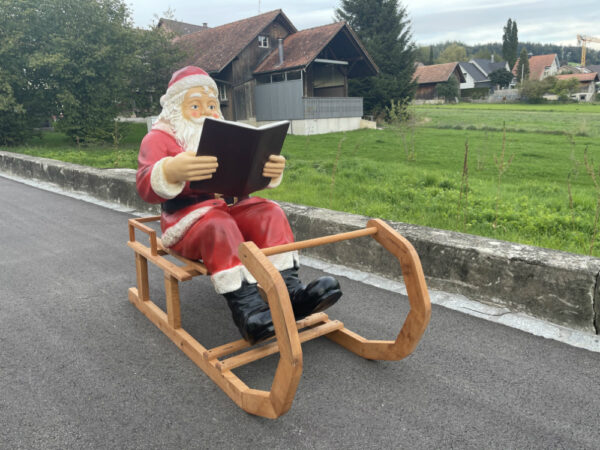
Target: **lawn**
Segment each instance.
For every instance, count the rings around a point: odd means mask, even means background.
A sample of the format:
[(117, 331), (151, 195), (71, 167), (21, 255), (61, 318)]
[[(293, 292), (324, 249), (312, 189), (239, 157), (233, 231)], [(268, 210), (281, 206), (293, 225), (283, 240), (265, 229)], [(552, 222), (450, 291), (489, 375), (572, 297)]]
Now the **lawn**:
[[(283, 151), (287, 159), (287, 168), (281, 187), (259, 193), (273, 199), (339, 210), (397, 221), (459, 231), (516, 242), (579, 253), (600, 256), (600, 247), (595, 236), (598, 227), (595, 223), (600, 188), (596, 188), (584, 162), (587, 151), (588, 166), (594, 165), (594, 174), (600, 184), (600, 105), (459, 105), (415, 108), (416, 125), (313, 136), (288, 136)], [(145, 130), (138, 128), (116, 149), (106, 147), (78, 148), (56, 133), (47, 133), (38, 143), (12, 150), (100, 167), (134, 167), (138, 144)], [(465, 151), (468, 146), (468, 153), (465, 167)], [(501, 131), (505, 121), (507, 132)]]

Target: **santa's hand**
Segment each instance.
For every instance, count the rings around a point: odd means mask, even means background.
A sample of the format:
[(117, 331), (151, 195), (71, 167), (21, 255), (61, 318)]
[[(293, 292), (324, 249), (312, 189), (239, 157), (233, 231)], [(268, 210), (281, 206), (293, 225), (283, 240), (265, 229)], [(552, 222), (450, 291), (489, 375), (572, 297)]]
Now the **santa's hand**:
[(262, 176), (269, 178), (275, 179), (281, 176), (285, 168), (285, 158), (280, 155), (275, 155), (273, 154), (269, 156), (269, 160), (265, 164), (263, 171)]
[(176, 183), (184, 181), (198, 181), (212, 178), (212, 174), (215, 173), (218, 166), (217, 158), (213, 156), (196, 156), (194, 152), (182, 152), (176, 156), (166, 159), (163, 165), (163, 170), (166, 180), (170, 183)]

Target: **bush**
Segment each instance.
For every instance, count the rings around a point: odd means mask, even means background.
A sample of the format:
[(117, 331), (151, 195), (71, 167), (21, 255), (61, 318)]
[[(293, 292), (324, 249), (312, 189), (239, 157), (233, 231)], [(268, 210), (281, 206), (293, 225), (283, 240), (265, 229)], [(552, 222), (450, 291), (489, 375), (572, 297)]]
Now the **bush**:
[(460, 86), (458, 81), (455, 76), (451, 76), (448, 81), (443, 83), (439, 83), (436, 88), (436, 92), (438, 97), (442, 97), (446, 99), (446, 101), (452, 100), (460, 96)]

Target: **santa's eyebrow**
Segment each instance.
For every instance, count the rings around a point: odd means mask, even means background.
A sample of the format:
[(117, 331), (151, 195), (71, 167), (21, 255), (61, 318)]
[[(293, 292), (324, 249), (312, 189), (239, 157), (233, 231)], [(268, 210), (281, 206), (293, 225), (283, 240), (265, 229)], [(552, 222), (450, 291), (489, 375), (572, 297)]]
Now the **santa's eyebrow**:
[(190, 95), (190, 98), (202, 98), (206, 96), (213, 98), (217, 98), (215, 97), (217, 96), (211, 93), (204, 94), (198, 93), (194, 93)]

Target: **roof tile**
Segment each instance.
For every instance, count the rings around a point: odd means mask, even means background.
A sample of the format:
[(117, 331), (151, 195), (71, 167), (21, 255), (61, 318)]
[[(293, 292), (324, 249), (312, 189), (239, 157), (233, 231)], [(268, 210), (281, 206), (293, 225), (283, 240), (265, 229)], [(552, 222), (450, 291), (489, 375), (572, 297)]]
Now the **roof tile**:
[(417, 84), (424, 84), (433, 83), (446, 82), (454, 71), (458, 63), (456, 62), (452, 62), (450, 63), (440, 64), (425, 66), (419, 66), (417, 67), (413, 76), (413, 80), (417, 80)]

